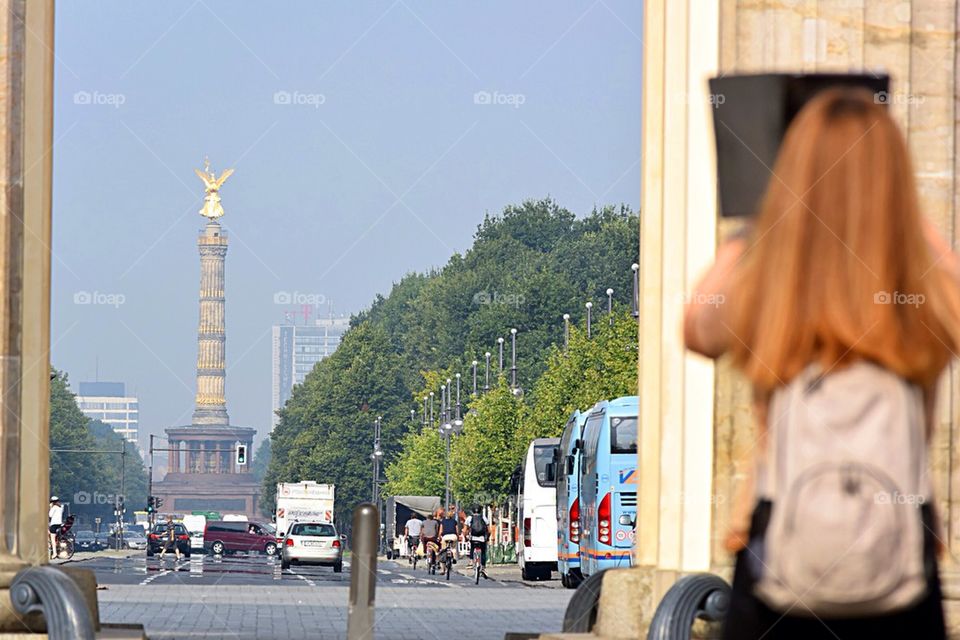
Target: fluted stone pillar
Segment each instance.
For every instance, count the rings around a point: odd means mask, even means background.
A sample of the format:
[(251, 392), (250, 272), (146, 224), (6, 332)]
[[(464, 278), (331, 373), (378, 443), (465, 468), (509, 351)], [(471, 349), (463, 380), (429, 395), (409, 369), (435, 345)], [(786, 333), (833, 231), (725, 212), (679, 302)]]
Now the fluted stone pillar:
[(26, 566), (44, 564), (47, 558), (46, 516), (49, 487), (49, 410), (50, 280), (53, 70), (53, 0), (0, 0), (0, 212), (0, 332), (0, 632), (25, 630), (25, 620), (13, 611), (8, 589), (15, 574)]
[(229, 425), (225, 397), (225, 309), (224, 286), (225, 263), (228, 241), (225, 233), (217, 222), (212, 221), (207, 224), (198, 237), (201, 272), (200, 285), (196, 408), (192, 418), (195, 425)]
[[(684, 573), (708, 570), (729, 576), (732, 558), (721, 548), (734, 496), (747, 471), (757, 434), (751, 415), (749, 386), (722, 362), (718, 365), (685, 352), (680, 333), (683, 299), (701, 272), (712, 260), (717, 244), (734, 223), (717, 221), (712, 124), (706, 84), (709, 75), (767, 71), (819, 71), (882, 68), (893, 76), (889, 107), (905, 132), (914, 159), (923, 210), (957, 247), (960, 240), (957, 137), (960, 121), (956, 100), (960, 83), (957, 43), (959, 0), (910, 0), (883, 2), (839, 0), (646, 0), (644, 15), (644, 38), (641, 229), (641, 296), (639, 390), (641, 396), (636, 569), (612, 572), (605, 578), (600, 617), (601, 635), (635, 637), (642, 633), (665, 591)], [(960, 382), (955, 367), (944, 381), (939, 424), (931, 455), (934, 485), (949, 553), (943, 556), (947, 611), (953, 637), (960, 637), (960, 582), (955, 559), (960, 551), (960, 422), (957, 418)]]

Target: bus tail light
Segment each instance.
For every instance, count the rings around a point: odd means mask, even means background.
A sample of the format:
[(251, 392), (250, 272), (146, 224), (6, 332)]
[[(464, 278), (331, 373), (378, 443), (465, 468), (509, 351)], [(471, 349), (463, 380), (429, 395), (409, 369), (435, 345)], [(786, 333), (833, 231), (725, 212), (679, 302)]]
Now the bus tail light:
[(524, 534), (523, 538), (524, 547), (532, 547), (532, 532), (531, 530), (532, 522), (531, 518), (524, 518), (523, 522), (524, 524)]
[(571, 543), (579, 543), (580, 535), (579, 510), (579, 498), (576, 498), (570, 508), (569, 515), (569, 539)]
[(611, 492), (604, 496), (599, 505), (598, 510), (598, 537), (600, 543), (611, 545), (611, 520), (612, 516), (611, 509)]

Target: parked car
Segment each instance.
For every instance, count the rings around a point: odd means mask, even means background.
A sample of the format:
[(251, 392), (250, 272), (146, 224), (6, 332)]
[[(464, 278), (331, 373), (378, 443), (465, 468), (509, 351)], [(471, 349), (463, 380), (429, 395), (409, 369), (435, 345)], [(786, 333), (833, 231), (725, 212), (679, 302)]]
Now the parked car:
[[(119, 548), (126, 549), (133, 549), (142, 550), (146, 549), (147, 543), (146, 536), (136, 530), (128, 530), (124, 528), (122, 539), (122, 543)], [(106, 546), (110, 549), (117, 549), (117, 532), (112, 532), (106, 540)]]
[(75, 538), (74, 543), (76, 551), (93, 552), (101, 551), (104, 547), (104, 543), (100, 540), (94, 532), (89, 530), (84, 530), (75, 532)]
[(276, 555), (277, 549), (275, 534), (262, 523), (238, 521), (207, 521), (203, 536), (203, 543), (205, 551), (217, 555), (222, 555), (241, 551), (248, 552), (262, 552), (270, 556)]
[(185, 526), (180, 523), (171, 523), (161, 522), (156, 524), (153, 530), (147, 537), (146, 555), (150, 557), (157, 553), (161, 552), (166, 544), (168, 539), (169, 526), (173, 526), (176, 545), (180, 552), (183, 556), (189, 558), (191, 554), (191, 544), (190, 535)]
[(281, 565), (283, 569), (289, 568), (291, 564), (314, 564), (332, 566), (335, 573), (342, 572), (342, 558), (343, 546), (342, 541), (333, 524), (317, 522), (295, 522), (290, 526), (284, 541), (281, 559)]

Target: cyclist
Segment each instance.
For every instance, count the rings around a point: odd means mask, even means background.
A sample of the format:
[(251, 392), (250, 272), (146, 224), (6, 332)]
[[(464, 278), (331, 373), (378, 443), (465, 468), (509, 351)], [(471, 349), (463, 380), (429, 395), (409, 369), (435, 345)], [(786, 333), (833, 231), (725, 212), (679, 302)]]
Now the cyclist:
[(426, 520), (422, 523), (420, 537), (424, 546), (425, 554), (430, 559), (430, 565), (436, 565), (436, 553), (439, 548), (438, 539), (439, 541), (439, 523), (434, 518), (432, 513), (427, 515)]
[(485, 572), (486, 562), (487, 543), (489, 536), (489, 530), (488, 525), (482, 515), (480, 505), (475, 505), (472, 510), (472, 515), (467, 518), (464, 524), (464, 535), (469, 536), (471, 553), (471, 559), (475, 549), (479, 549), (481, 553), (481, 575), (485, 578), (489, 578)]
[(417, 512), (412, 512), (410, 517), (405, 524), (404, 531), (409, 552), (409, 560), (412, 563), (418, 549), (423, 522), (418, 516)]
[(440, 523), (441, 534), (444, 552), (452, 555), (453, 561), (456, 564), (458, 535), (458, 526), (454, 509), (450, 508)]
[(55, 495), (50, 497), (50, 505), (48, 513), (48, 526), (50, 545), (51, 559), (56, 557), (58, 552), (57, 545), (57, 535), (63, 523), (63, 512), (64, 508), (58, 497)]

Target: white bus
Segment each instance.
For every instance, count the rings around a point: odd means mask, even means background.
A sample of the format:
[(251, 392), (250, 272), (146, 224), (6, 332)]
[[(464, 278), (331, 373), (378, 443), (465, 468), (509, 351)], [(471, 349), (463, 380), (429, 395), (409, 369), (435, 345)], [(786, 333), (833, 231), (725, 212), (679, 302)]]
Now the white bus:
[(557, 542), (558, 529), (556, 513), (556, 480), (554, 466), (554, 453), (560, 442), (559, 438), (540, 438), (532, 441), (526, 453), (517, 483), (518, 535), (515, 545), (517, 558), (523, 580), (545, 580), (550, 578), (552, 572), (557, 570), (558, 551)]

